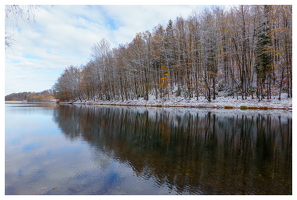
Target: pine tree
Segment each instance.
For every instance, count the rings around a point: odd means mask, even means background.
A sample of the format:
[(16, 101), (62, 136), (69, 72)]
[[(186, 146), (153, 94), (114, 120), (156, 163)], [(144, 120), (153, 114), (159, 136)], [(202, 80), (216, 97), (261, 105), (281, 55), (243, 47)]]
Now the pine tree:
[(255, 70), (257, 75), (257, 79), (258, 89), (257, 87), (258, 94), (257, 94), (259, 99), (264, 96), (263, 91), (264, 85), (265, 87), (265, 82), (267, 79), (272, 68), (272, 59), (269, 52), (269, 49), (271, 45), (271, 38), (269, 34), (270, 29), (269, 29), (267, 17), (268, 9), (266, 5), (265, 8), (265, 15), (264, 20), (260, 26), (258, 27), (257, 34), (258, 40), (256, 46), (256, 57)]

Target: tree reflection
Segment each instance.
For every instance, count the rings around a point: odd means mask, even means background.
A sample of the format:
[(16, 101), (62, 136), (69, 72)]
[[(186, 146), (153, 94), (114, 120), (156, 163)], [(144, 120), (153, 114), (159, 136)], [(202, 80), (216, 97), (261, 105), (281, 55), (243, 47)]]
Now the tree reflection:
[(73, 140), (77, 137), (81, 137), (90, 143), (92, 147), (99, 149), (120, 162), (130, 165), (137, 175), (147, 180), (153, 178), (158, 186), (166, 184), (168, 188), (183, 194), (193, 193), (208, 194), (292, 194), (292, 116), (251, 115), (237, 114), (226, 116), (205, 111), (188, 113), (157, 109), (135, 109), (112, 107), (61, 106), (55, 110), (54, 118), (65, 135)]

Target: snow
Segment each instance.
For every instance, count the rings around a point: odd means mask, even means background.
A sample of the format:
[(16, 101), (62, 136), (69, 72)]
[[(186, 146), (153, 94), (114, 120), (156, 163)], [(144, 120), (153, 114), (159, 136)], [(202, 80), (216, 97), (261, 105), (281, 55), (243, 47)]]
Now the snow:
[(138, 100), (133, 100), (123, 101), (119, 100), (119, 101), (114, 100), (108, 101), (77, 101), (72, 103), (75, 104), (98, 105), (107, 105), (126, 106), (134, 106), (157, 107), (180, 107), (203, 108), (209, 108), (224, 109), (226, 105), (234, 108), (234, 109), (242, 107), (240, 106), (252, 107), (256, 107), (260, 110), (260, 107), (266, 107), (269, 109), (273, 109), (292, 110), (292, 98), (287, 98), (287, 94), (283, 93), (281, 96), (281, 100), (282, 101), (278, 100), (278, 96), (272, 96), (272, 99), (264, 99), (260, 101), (256, 98), (252, 99), (252, 98), (248, 96), (246, 100), (242, 100), (241, 96), (237, 97), (225, 97), (219, 94), (215, 100), (212, 99), (210, 103), (203, 97), (199, 97), (198, 101), (196, 97), (190, 99), (186, 99), (180, 96), (178, 97), (174, 95), (170, 95), (169, 98), (159, 99), (155, 99), (155, 96), (150, 95), (148, 101), (143, 98), (139, 98)]

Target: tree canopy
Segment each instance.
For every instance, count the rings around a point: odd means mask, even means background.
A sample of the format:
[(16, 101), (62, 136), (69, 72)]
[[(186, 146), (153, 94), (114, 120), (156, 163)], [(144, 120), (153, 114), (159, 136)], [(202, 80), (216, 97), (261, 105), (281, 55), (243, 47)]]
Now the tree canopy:
[(144, 98), (166, 99), (172, 95), (181, 96), (188, 99), (203, 96), (209, 101), (216, 98), (217, 94), (222, 92), (226, 95), (244, 99), (249, 97), (261, 99), (279, 95), (279, 100), (282, 93), (287, 93), (288, 97), (292, 97), (292, 6), (288, 5), (251, 6), (234, 6), (227, 10), (222, 7), (215, 6), (199, 13), (195, 11), (186, 19), (178, 17), (174, 20), (169, 20), (167, 25), (158, 25), (151, 31), (145, 31), (138, 33), (130, 43), (122, 44), (115, 48), (111, 49), (108, 41), (103, 39), (92, 46), (92, 58), (86, 65), (76, 66), (68, 66), (52, 88), (57, 99), (68, 101), (85, 100), (126, 100)]

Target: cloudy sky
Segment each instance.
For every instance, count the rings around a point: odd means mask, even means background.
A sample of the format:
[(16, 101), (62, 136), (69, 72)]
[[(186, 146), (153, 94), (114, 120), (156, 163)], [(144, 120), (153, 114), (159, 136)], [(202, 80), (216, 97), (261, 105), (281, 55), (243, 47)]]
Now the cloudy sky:
[(6, 20), (6, 31), (11, 31), (14, 35), (14, 42), (11, 48), (5, 48), (5, 95), (20, 92), (39, 92), (47, 89), (51, 89), (57, 79), (66, 67), (71, 65), (78, 66), (85, 64), (90, 60), (91, 48), (93, 44), (104, 38), (110, 42), (112, 47), (116, 47), (120, 44), (124, 44), (132, 41), (136, 33), (148, 30), (150, 31), (159, 24), (166, 25), (169, 19), (175, 20), (179, 16), (186, 18), (190, 15), (193, 9), (201, 9), (203, 6), (192, 5), (180, 6), (175, 5), (157, 6), (142, 5), (138, 6), (132, 5), (103, 5), (99, 6), (95, 5), (90, 6), (80, 5), (67, 5), (65, 6), (57, 5), (52, 6), (41, 6), (36, 13), (36, 22), (30, 25), (19, 20), (17, 28), (11, 27), (11, 22)]
[[(71, 65), (78, 66), (85, 64), (91, 59), (91, 48), (94, 43), (98, 42), (103, 38), (107, 39), (110, 43), (112, 47), (116, 47), (120, 44), (124, 44), (132, 41), (136, 33), (147, 30), (152, 31), (153, 28), (159, 24), (166, 25), (169, 19), (175, 20), (179, 16), (186, 18), (196, 9), (200, 10), (204, 8), (201, 3), (216, 5), (231, 2), (209, 1), (205, 2), (199, 1), (190, 1), (186, 0), (182, 1), (145, 1), (140, 6), (138, 1), (125, 1), (125, 5), (119, 1), (110, 1), (85, 1), (86, 5), (67, 5), (71, 1), (42, 1), (47, 5), (55, 5), (53, 6), (41, 6), (36, 13), (36, 22), (30, 25), (19, 20), (16, 28), (12, 24), (10, 20), (5, 20), (5, 30), (14, 34), (14, 42), (11, 48), (5, 48), (5, 68), (1, 74), (5, 74), (2, 80), (5, 80), (5, 95), (20, 92), (40, 92), (47, 89), (51, 89), (57, 79), (66, 67)], [(9, 1), (5, 0), (3, 7), (15, 3), (13, 0)], [(36, 2), (29, 2), (25, 4), (36, 4)], [(57, 5), (61, 3), (66, 6)], [(108, 5), (99, 5), (97, 4), (110, 4)]]

